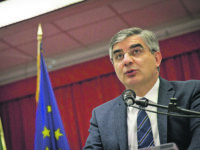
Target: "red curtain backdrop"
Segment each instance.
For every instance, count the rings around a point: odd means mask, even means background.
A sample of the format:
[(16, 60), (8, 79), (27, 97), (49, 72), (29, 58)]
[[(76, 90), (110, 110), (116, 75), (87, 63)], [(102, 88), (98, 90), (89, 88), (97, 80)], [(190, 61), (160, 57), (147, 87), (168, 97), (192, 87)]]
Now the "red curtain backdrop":
[[(117, 96), (123, 92), (124, 88), (115, 75), (113, 68), (108, 56), (62, 69), (49, 73), (54, 90), (60, 112), (71, 149), (72, 150), (77, 150), (82, 149), (88, 135), (89, 121), (91, 117), (91, 113), (93, 108)], [(35, 124), (36, 104), (35, 99), (36, 77), (14, 82), (0, 87), (0, 115), (2, 119), (7, 148), (9, 150), (28, 150), (33, 149), (34, 141)], [(200, 79), (200, 31), (195, 32), (172, 38), (167, 40), (160, 41), (161, 51), (163, 55), (163, 59), (160, 72), (161, 76), (169, 80), (177, 80)]]

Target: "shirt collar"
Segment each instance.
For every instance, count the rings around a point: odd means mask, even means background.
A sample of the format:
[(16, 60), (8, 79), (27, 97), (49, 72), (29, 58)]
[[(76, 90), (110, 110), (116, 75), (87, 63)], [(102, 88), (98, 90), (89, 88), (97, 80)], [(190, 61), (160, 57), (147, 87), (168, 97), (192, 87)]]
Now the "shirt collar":
[[(158, 78), (156, 82), (152, 88), (144, 97), (151, 101), (151, 102), (156, 103), (157, 103), (158, 99), (158, 92), (160, 83), (160, 79)], [(136, 99), (142, 98), (137, 96), (136, 95)]]

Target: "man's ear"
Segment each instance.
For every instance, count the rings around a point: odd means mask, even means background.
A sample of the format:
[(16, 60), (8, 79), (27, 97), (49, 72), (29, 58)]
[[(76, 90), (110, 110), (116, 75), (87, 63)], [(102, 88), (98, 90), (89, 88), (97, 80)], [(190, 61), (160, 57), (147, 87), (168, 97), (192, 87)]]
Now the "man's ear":
[(158, 52), (154, 52), (154, 56), (156, 61), (156, 66), (159, 67), (161, 63), (162, 59), (162, 56), (160, 51), (156, 51)]

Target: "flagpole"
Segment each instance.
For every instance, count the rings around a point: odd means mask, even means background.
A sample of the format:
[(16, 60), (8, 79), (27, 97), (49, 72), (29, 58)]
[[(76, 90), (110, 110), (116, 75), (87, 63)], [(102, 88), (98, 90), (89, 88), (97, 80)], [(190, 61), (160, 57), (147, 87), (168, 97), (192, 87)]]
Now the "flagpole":
[(40, 84), (40, 54), (41, 48), (42, 34), (43, 34), (41, 24), (38, 25), (37, 40), (37, 78), (36, 93), (36, 102), (38, 103), (39, 98)]
[(39, 24), (38, 29), (37, 38), (38, 42), (37, 57), (37, 84), (36, 99), (37, 103), (36, 122), (35, 141), (34, 148), (35, 150), (44, 149), (48, 150), (49, 149), (55, 149), (70, 150), (69, 143), (68, 143), (64, 128), (55, 97), (48, 73), (48, 71), (46, 68), (45, 62), (43, 58), (42, 51), (42, 31), (41, 24)]
[(7, 149), (6, 146), (4, 135), (3, 128), (1, 120), (1, 117), (0, 120), (0, 150), (2, 147), (2, 150), (6, 150)]

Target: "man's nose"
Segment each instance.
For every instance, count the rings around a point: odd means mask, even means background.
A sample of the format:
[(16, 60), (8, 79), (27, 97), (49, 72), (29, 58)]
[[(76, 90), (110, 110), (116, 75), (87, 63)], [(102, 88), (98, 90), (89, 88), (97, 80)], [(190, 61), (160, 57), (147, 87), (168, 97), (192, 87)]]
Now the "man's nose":
[(126, 64), (126, 66), (133, 63), (133, 58), (128, 54), (130, 53), (125, 53), (124, 56), (123, 62), (125, 66)]

